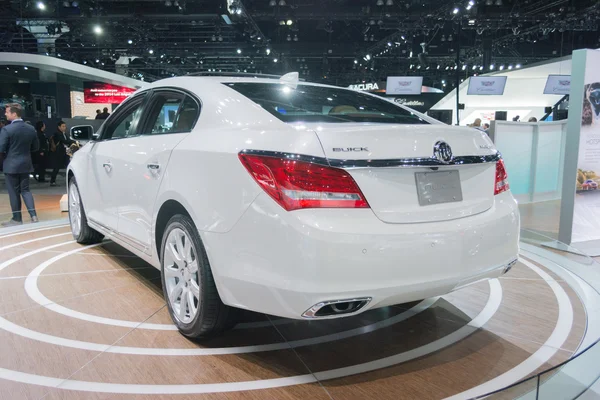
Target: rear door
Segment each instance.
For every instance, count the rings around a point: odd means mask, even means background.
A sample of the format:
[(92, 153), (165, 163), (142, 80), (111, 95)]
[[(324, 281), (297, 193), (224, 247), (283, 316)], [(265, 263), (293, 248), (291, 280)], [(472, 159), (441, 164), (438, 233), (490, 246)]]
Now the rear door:
[[(199, 115), (200, 107), (199, 101), (187, 93), (173, 89), (154, 91), (138, 128), (138, 136), (127, 140), (123, 144), (127, 151), (120, 153), (120, 179), (127, 188), (120, 193), (118, 233), (142, 251), (151, 254), (152, 231), (152, 219), (157, 196), (160, 185), (165, 176), (167, 166), (172, 151), (183, 138), (191, 132)], [(178, 171), (175, 173), (186, 173), (189, 171)]]

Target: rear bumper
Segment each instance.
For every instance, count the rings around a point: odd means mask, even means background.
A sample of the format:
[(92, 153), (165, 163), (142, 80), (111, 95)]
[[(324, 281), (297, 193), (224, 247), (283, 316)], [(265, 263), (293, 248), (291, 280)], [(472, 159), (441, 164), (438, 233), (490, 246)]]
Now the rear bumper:
[(459, 220), (420, 224), (387, 224), (382, 222), (368, 209), (314, 209), (285, 212), (268, 196), (261, 194), (234, 227), (227, 233), (202, 233), (221, 299), (228, 305), (291, 318), (300, 318), (304, 312), (319, 302), (343, 299), (370, 297), (371, 301), (359, 311), (422, 299), (446, 293), (479, 280), (497, 277), (503, 274), (509, 264), (517, 258), (519, 237), (519, 217), (517, 205), (509, 192), (495, 197), (494, 206), (486, 212)]

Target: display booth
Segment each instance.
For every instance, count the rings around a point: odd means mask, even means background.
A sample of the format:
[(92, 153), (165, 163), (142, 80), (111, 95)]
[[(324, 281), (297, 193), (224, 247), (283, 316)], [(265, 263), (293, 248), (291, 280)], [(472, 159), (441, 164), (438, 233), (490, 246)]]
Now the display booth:
[(510, 179), (511, 190), (517, 200), (521, 203), (531, 203), (556, 200), (560, 199), (562, 191), (562, 181), (566, 139), (567, 135), (567, 121), (531, 123), (524, 123), (508, 121), (493, 121), (490, 130), (490, 136), (503, 156)]
[[(560, 93), (544, 94), (549, 76), (558, 75), (571, 75), (571, 58), (567, 57), (540, 64), (522, 68), (509, 70), (498, 70), (500, 66), (495, 66), (496, 71), (476, 78), (506, 77), (506, 83), (502, 95), (482, 95), (473, 91), (469, 94), (470, 79), (465, 79), (459, 87), (459, 102), (465, 106), (459, 115), (460, 125), (471, 124), (477, 117), (484, 123), (495, 120), (495, 111), (507, 111), (506, 119), (512, 121), (516, 116), (521, 121), (528, 121), (532, 116), (539, 120), (545, 115), (545, 107), (553, 107), (565, 95)], [(449, 109), (456, 113), (456, 89), (447, 95), (430, 109), (435, 110), (444, 110)], [(455, 113), (452, 121), (456, 121)]]

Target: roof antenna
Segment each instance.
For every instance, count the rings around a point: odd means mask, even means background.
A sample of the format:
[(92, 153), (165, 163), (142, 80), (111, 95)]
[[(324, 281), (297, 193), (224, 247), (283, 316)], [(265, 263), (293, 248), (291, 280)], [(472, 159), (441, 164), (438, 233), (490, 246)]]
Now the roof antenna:
[(297, 72), (290, 72), (280, 77), (280, 82), (284, 83), (294, 89), (296, 89), (298, 84), (299, 78), (299, 73)]

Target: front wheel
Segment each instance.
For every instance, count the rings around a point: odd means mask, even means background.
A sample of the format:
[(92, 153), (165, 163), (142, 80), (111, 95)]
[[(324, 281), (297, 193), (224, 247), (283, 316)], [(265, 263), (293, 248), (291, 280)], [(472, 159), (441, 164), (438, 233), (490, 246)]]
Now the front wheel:
[(68, 204), (68, 208), (70, 225), (73, 236), (76, 241), (81, 244), (93, 244), (101, 242), (104, 237), (102, 234), (91, 228), (88, 224), (87, 217), (82, 203), (80, 193), (75, 178), (72, 178), (69, 183)]
[(161, 271), (164, 296), (167, 304), (170, 315), (173, 321), (183, 335), (192, 338), (197, 338), (214, 336), (235, 325), (234, 309), (223, 304), (217, 290), (206, 253), (199, 236), (191, 219), (184, 215), (176, 215), (168, 222), (163, 238), (161, 248)]

